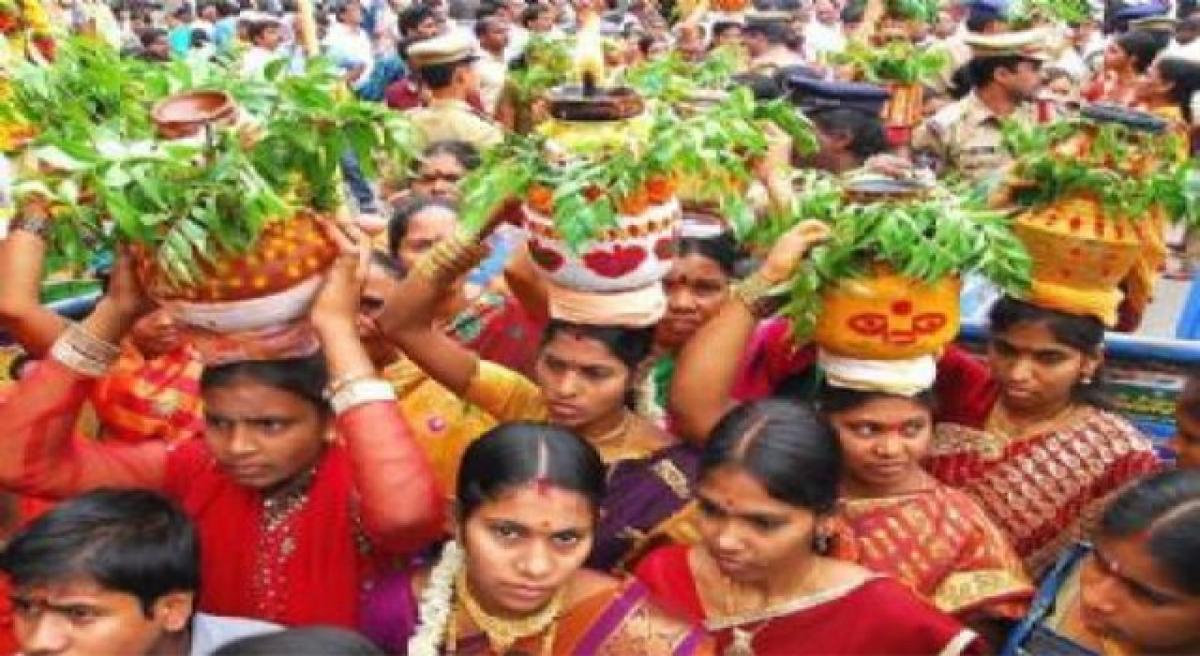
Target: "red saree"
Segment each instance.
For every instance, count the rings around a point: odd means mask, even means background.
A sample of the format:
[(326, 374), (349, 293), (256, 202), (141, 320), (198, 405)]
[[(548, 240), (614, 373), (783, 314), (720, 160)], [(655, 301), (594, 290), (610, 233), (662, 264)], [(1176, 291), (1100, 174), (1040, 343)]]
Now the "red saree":
[(735, 628), (751, 632), (754, 652), (757, 656), (831, 656), (857, 654), (917, 655), (983, 653), (982, 641), (955, 620), (922, 602), (901, 584), (889, 578), (881, 577), (791, 602), (772, 611), (745, 618), (709, 617), (699, 595), (689, 562), (689, 547), (674, 545), (657, 550), (642, 560), (636, 573), (665, 608), (698, 622), (703, 622), (718, 641), (718, 652), (731, 645)]
[(128, 441), (155, 440), (183, 441), (203, 434), (204, 424), (199, 383), (204, 366), (195, 351), (185, 346), (157, 358), (147, 360), (130, 345), (124, 344), (120, 358), (103, 378), (99, 378), (92, 392), (91, 402), (104, 429), (103, 439), (116, 439)]
[(18, 385), (13, 395), (0, 404), (0, 486), (21, 493), (62, 499), (97, 487), (142, 487), (160, 490), (177, 500), (197, 524), (203, 557), (200, 611), (262, 619), (288, 624), (331, 624), (352, 627), (356, 625), (358, 593), (365, 573), (381, 558), (414, 552), (440, 533), (443, 499), (428, 465), (392, 402), (379, 402), (357, 406), (336, 418), (336, 440), (318, 461), (306, 495), (273, 527), (261, 521), (265, 503), (257, 492), (237, 485), (220, 470), (200, 437), (171, 447), (159, 441), (98, 443), (73, 434), (72, 427), (94, 383), (49, 359)]
[(969, 494), (1006, 534), (1031, 574), (1038, 577), (1053, 561), (1062, 548), (1075, 541), (1086, 539), (1110, 498), (1129, 484), (1161, 467), (1151, 443), (1121, 416), (1087, 407), (1069, 426), (1010, 442), (989, 432), (951, 424), (939, 425), (925, 467), (938, 479)]
[(1034, 589), (1024, 571), (1023, 564), (1003, 534), (977, 505), (963, 493), (935, 482), (929, 491), (876, 499), (843, 499), (839, 502), (838, 519), (844, 530), (837, 532), (832, 555), (897, 578), (925, 600), (964, 621), (980, 616), (1016, 620), (1024, 616)]
[(530, 317), (515, 297), (505, 292), (489, 290), (472, 300), (469, 306), (453, 318), (445, 329), (447, 333), (465, 347), (475, 352), (482, 358), (527, 375), (531, 373), (540, 343), (540, 337), (544, 325)]

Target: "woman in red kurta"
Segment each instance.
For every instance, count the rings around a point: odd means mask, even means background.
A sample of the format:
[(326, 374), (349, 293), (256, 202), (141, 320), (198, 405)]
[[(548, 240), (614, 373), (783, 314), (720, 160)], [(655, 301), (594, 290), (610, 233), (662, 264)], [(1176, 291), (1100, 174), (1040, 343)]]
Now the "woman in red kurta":
[[(355, 627), (358, 596), (365, 576), (377, 561), (418, 550), (440, 531), (441, 496), (429, 466), (397, 413), (390, 385), (379, 380), (357, 336), (355, 324), (359, 290), (365, 271), (356, 252), (368, 247), (364, 238), (357, 246), (338, 233), (343, 253), (309, 316), (324, 348), (324, 361), (318, 356), (273, 362), (255, 361), (208, 368), (202, 381), (207, 423), (204, 437), (171, 446), (161, 441), (101, 444), (74, 437), (71, 428), (94, 383), (97, 362), (117, 354), (114, 345), (146, 306), (127, 263), (119, 260), (109, 294), (86, 321), (69, 329), (51, 351), (53, 356), (28, 377), (0, 407), (0, 485), (16, 492), (61, 498), (99, 487), (145, 487), (160, 490), (179, 501), (200, 527), (203, 557), (200, 609), (211, 613), (252, 617), (289, 624), (334, 624)], [(336, 380), (332, 411), (321, 395), (326, 379)]]

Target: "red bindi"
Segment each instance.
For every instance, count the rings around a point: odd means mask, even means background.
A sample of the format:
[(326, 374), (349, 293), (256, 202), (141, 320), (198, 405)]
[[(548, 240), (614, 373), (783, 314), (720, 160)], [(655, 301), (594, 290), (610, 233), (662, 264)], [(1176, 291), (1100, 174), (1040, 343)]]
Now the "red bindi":
[(900, 316), (905, 316), (911, 314), (913, 307), (912, 302), (907, 300), (901, 300), (893, 303), (891, 307), (893, 313)]

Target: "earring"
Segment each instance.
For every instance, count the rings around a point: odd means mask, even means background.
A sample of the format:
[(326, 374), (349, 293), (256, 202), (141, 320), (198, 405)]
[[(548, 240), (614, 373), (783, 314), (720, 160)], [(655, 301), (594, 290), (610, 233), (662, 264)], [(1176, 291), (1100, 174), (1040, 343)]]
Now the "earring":
[(815, 531), (813, 539), (813, 548), (814, 552), (820, 555), (824, 555), (828, 553), (830, 549), (832, 536), (828, 530), (820, 528)]
[(1081, 379), (1081, 384), (1086, 386), (1092, 384), (1093, 380), (1092, 376), (1088, 374), (1084, 374)]

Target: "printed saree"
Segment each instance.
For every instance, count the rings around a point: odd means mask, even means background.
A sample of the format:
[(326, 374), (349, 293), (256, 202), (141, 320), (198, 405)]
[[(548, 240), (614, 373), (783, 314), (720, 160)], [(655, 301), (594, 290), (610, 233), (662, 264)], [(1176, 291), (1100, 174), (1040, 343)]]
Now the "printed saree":
[(637, 575), (664, 608), (689, 620), (703, 623), (717, 641), (718, 651), (722, 651), (734, 642), (736, 632), (749, 641), (756, 656), (826, 656), (876, 654), (924, 656), (983, 653), (982, 641), (953, 618), (940, 612), (914, 596), (905, 586), (888, 577), (876, 577), (787, 602), (762, 612), (742, 617), (710, 617), (701, 599), (689, 560), (689, 546), (671, 545), (649, 554), (638, 566)]
[[(698, 471), (699, 453), (688, 445), (675, 445), (657, 451), (619, 460), (609, 463), (608, 489), (602, 507), (602, 517), (596, 530), (595, 545), (586, 566), (606, 571), (626, 565), (649, 544), (659, 540), (692, 542), (688, 504)], [(517, 373), (486, 361), (480, 361), (478, 370), (465, 395), (467, 400), (499, 421), (546, 421), (547, 413), (540, 389), (530, 381)]]
[[(650, 602), (647, 588), (633, 579), (582, 599), (564, 612), (553, 629), (545, 634), (519, 641), (509, 653), (534, 654), (544, 653), (542, 641), (547, 635), (554, 638), (549, 652), (558, 656), (625, 656), (639, 654), (662, 656), (700, 656), (712, 653), (711, 645), (702, 630), (667, 616)], [(361, 632), (389, 654), (407, 654), (407, 643), (416, 630), (419, 610), (411, 572), (399, 572), (379, 580), (365, 595), (361, 615)], [(493, 652), (482, 634), (459, 639), (453, 653), (462, 656), (492, 656)]]
[(1011, 442), (985, 431), (952, 424), (938, 425), (926, 466), (929, 472), (943, 482), (970, 495), (1009, 538), (1030, 574), (1037, 577), (1051, 564), (1064, 547), (1087, 536), (1111, 497), (1129, 484), (1161, 467), (1151, 443), (1122, 417), (1097, 409), (1085, 408), (1070, 425)]
[(1023, 615), (1033, 590), (1020, 560), (1004, 535), (978, 505), (963, 493), (935, 482), (931, 489), (917, 493), (872, 499), (841, 499), (838, 510), (839, 527), (832, 556), (854, 562), (874, 571), (893, 576), (938, 608), (963, 620), (976, 616), (1016, 620)]

